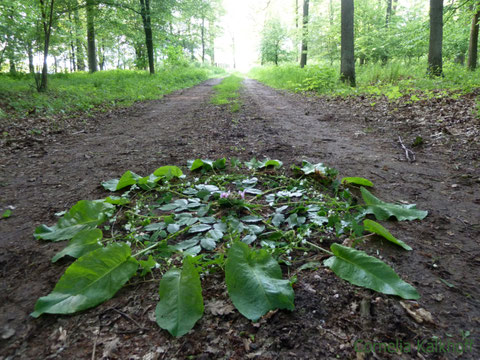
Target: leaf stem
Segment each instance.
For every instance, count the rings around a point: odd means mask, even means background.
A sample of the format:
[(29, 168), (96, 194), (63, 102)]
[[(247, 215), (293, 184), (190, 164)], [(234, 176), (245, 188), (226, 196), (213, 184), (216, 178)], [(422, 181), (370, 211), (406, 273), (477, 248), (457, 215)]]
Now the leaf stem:
[(305, 243), (314, 248), (328, 254), (332, 256), (334, 256), (335, 255), (331, 252), (317, 245), (305, 240)]
[[(159, 246), (164, 242), (162, 241), (160, 241), (144, 249), (133, 255), (131, 256), (135, 258), (146, 253), (147, 252), (154, 249)], [(192, 227), (190, 225), (182, 230), (169, 235), (166, 239), (165, 237), (165, 241), (167, 241), (178, 236), (179, 235), (187, 231)]]

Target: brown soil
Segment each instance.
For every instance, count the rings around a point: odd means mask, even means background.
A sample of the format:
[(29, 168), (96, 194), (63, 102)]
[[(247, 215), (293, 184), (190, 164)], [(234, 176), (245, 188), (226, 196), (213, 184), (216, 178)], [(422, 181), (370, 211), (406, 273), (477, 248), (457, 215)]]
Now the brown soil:
[[(243, 107), (239, 113), (233, 114), (226, 108), (208, 104), (213, 86), (219, 80), (211, 80), (193, 88), (177, 92), (157, 101), (143, 103), (90, 120), (83, 130), (66, 130), (62, 133), (15, 139), (3, 143), (0, 158), (0, 212), (8, 206), (15, 206), (12, 217), (0, 221), (0, 359), (94, 359), (107, 358), (130, 359), (371, 359), (431, 359), (480, 359), (480, 293), (478, 288), (480, 277), (480, 178), (479, 123), (471, 113), (474, 96), (464, 96), (457, 100), (437, 99), (409, 105), (401, 100), (394, 104), (379, 98), (373, 107), (369, 99), (326, 99), (279, 92), (247, 79), (242, 94)], [(425, 221), (393, 223), (388, 226), (396, 236), (410, 244), (415, 249), (407, 253), (377, 239), (366, 250), (384, 259), (407, 281), (416, 286), (422, 297), (418, 302), (407, 302), (418, 315), (424, 310), (433, 314), (430, 322), (425, 314), (422, 323), (406, 312), (399, 299), (349, 285), (325, 269), (299, 272), (296, 287), (295, 312), (279, 311), (268, 314), (256, 325), (230, 310), (222, 275), (209, 276), (202, 281), (207, 311), (191, 333), (177, 340), (159, 329), (152, 316), (157, 300), (157, 282), (132, 283), (103, 305), (75, 316), (42, 316), (39, 320), (28, 317), (37, 298), (49, 293), (67, 265), (67, 261), (52, 266), (50, 259), (63, 245), (35, 241), (32, 236), (34, 228), (41, 223), (54, 224), (56, 212), (67, 209), (80, 199), (104, 198), (105, 193), (99, 186), (100, 181), (120, 176), (126, 169), (145, 175), (162, 165), (185, 165), (187, 159), (206, 157), (214, 159), (224, 156), (243, 159), (270, 157), (282, 160), (286, 166), (306, 160), (325, 163), (338, 169), (342, 176), (363, 176), (375, 182), (374, 194), (387, 201), (403, 200), (430, 211)], [(355, 353), (354, 342), (360, 339), (371, 342), (399, 342), (404, 352), (390, 353), (384, 349), (372, 354)], [(436, 335), (441, 342), (465, 343), (465, 338), (475, 344), (462, 355), (451, 351), (429, 351), (426, 342)], [(408, 162), (398, 140), (399, 135), (405, 144), (416, 152), (417, 162)], [(214, 315), (209, 309), (213, 301), (227, 313)], [(423, 137), (423, 144), (412, 149), (412, 143), (417, 136)]]

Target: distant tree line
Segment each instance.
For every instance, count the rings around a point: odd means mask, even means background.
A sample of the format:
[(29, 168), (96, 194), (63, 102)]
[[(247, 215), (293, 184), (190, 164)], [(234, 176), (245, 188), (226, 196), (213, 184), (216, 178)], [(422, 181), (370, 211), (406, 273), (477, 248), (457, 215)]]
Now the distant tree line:
[(392, 59), (400, 59), (406, 61), (416, 61), (426, 56), (428, 60), (428, 73), (433, 76), (442, 76), (444, 59), (464, 64), (471, 70), (476, 70), (478, 55), (478, 40), (480, 13), (480, 0), (433, 0), (426, 1), (412, 0), (409, 7), (399, 5), (398, 0), (343, 0), (339, 2), (331, 0), (303, 0), (303, 12), (299, 0), (291, 0), (294, 7), (294, 21), (290, 24), (284, 24), (276, 17), (268, 18), (263, 29), (260, 52), (262, 63), (278, 63), (284, 61), (299, 60), (300, 67), (304, 67), (309, 59), (332, 62), (340, 60), (341, 66), (341, 79), (355, 86), (355, 64), (361, 65), (371, 62), (380, 62), (385, 64)]
[[(0, 0), (0, 71), (7, 63), (9, 72), (13, 74), (17, 72), (20, 65), (27, 62), (29, 72), (35, 76), (38, 91), (46, 91), (48, 86), (49, 58), (54, 60), (54, 72), (60, 67), (58, 63), (63, 62), (63, 68), (72, 71), (87, 71), (94, 72), (107, 68), (134, 68), (148, 70), (151, 74), (155, 74), (155, 64), (164, 59), (171, 62), (181, 61), (185, 54), (193, 60), (215, 63), (214, 41), (220, 31), (218, 20), (223, 11), (220, 0)], [(42, 57), (42, 69), (35, 69), (34, 59), (37, 55)]]

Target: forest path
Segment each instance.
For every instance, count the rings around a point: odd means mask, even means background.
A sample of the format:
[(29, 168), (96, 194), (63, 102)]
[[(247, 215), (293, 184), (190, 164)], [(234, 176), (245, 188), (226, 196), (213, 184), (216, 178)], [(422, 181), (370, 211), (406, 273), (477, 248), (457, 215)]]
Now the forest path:
[[(68, 262), (53, 266), (49, 259), (64, 245), (38, 242), (31, 237), (36, 225), (55, 222), (54, 213), (70, 207), (78, 200), (102, 198), (107, 195), (99, 185), (101, 181), (120, 176), (126, 169), (144, 175), (163, 165), (185, 165), (187, 160), (200, 157), (216, 158), (234, 156), (244, 160), (266, 156), (284, 161), (286, 166), (306, 160), (323, 163), (337, 168), (342, 176), (363, 176), (375, 182), (374, 194), (386, 201), (402, 200), (429, 211), (430, 215), (422, 222), (388, 223), (392, 233), (415, 248), (408, 253), (388, 244), (375, 242), (367, 246), (372, 253), (377, 251), (403, 278), (417, 287), (422, 297), (418, 304), (433, 314), (435, 324), (417, 325), (402, 309), (395, 298), (382, 296), (347, 285), (327, 271), (302, 272), (296, 285), (296, 312), (280, 312), (256, 329), (236, 313), (225, 319), (208, 314), (197, 324), (195, 332), (182, 339), (172, 339), (144, 317), (134, 317), (149, 331), (141, 337), (128, 337), (128, 329), (134, 325), (127, 321), (122, 325), (127, 331), (117, 352), (122, 359), (133, 354), (142, 356), (152, 350), (152, 344), (165, 345), (163, 358), (170, 358), (179, 352), (243, 358), (249, 351), (238, 335), (245, 331), (255, 334), (255, 347), (267, 358), (322, 358), (338, 355), (349, 359), (352, 355), (352, 336), (362, 336), (366, 339), (402, 337), (411, 340), (451, 334), (456, 341), (461, 338), (460, 330), (469, 330), (477, 339), (480, 320), (479, 289), (480, 232), (478, 222), (480, 191), (478, 183), (466, 183), (445, 149), (427, 147), (417, 150), (417, 163), (407, 163), (398, 142), (398, 135), (409, 136), (366, 112), (323, 99), (302, 96), (274, 90), (248, 78), (241, 93), (243, 105), (240, 113), (232, 114), (226, 108), (209, 104), (212, 88), (220, 80), (211, 80), (195, 87), (168, 95), (161, 100), (139, 104), (97, 119), (94, 128), (83, 133), (58, 137), (55, 142), (34, 145), (30, 148), (3, 156), (1, 171), (2, 195), (0, 206), (13, 205), (15, 209), (12, 217), (0, 223), (0, 329), (4, 334), (13, 329), (15, 334), (2, 342), (8, 353), (19, 358), (46, 357), (58, 351), (57, 340), (59, 326), (70, 334), (58, 357), (90, 358), (93, 342), (91, 332), (95, 323), (103, 321), (105, 311), (114, 306), (132, 316), (140, 302), (145, 309), (155, 305), (156, 283), (138, 288), (134, 297), (122, 292), (106, 304), (85, 313), (68, 317), (45, 316), (38, 320), (28, 317), (37, 298), (50, 292)], [(354, 309), (364, 299), (372, 300), (372, 323), (367, 327)], [(113, 333), (105, 326), (98, 347), (108, 342)], [(216, 282), (203, 286), (206, 296), (220, 285)], [(461, 169), (478, 168), (478, 164), (464, 163)], [(207, 345), (219, 353), (209, 353), (204, 349)], [(476, 346), (473, 358), (479, 358), (480, 350)], [(448, 288), (440, 279), (454, 285)]]

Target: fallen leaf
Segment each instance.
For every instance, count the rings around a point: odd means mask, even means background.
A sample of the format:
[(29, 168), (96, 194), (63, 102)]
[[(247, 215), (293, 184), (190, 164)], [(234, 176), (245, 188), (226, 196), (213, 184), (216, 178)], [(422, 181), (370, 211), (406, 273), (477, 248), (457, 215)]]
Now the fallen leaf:
[[(432, 314), (426, 310), (418, 307), (418, 305), (419, 304), (415, 303), (400, 301), (400, 304), (415, 321), (420, 324), (424, 322), (432, 323), (433, 324), (434, 322)], [(413, 307), (417, 307), (416, 309)]]
[(227, 303), (221, 300), (215, 300), (213, 301), (207, 301), (205, 302), (205, 306), (206, 310), (210, 312), (213, 315), (227, 315), (234, 312), (234, 308), (232, 304)]

